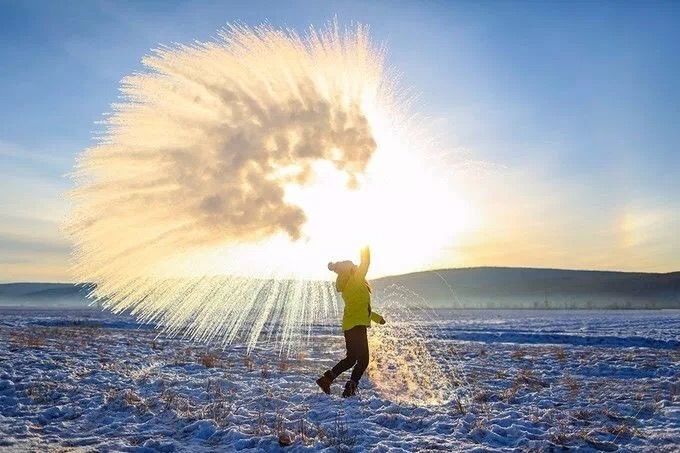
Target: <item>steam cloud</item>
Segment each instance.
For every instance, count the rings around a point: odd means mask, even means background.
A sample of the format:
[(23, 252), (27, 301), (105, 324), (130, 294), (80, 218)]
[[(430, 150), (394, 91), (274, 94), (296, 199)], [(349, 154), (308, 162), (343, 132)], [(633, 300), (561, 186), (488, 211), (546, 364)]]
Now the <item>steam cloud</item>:
[(142, 60), (148, 72), (131, 75), (122, 81), (123, 98), (105, 122), (106, 130), (98, 144), (82, 153), (76, 172), (78, 187), (74, 193), (74, 209), (68, 227), (76, 241), (76, 268), (82, 279), (106, 284), (107, 275), (141, 271), (180, 251), (215, 244), (252, 241), (282, 233), (294, 240), (300, 239), (306, 218), (302, 209), (286, 200), (286, 187), (291, 184), (304, 185), (309, 182), (314, 162), (327, 161), (346, 174), (348, 187), (354, 187), (377, 146), (371, 130), (370, 111), (389, 94), (389, 84), (384, 75), (383, 52), (372, 45), (364, 28), (342, 33), (335, 24), (320, 33), (312, 30), (305, 36), (268, 27), (229, 26), (215, 42), (159, 49)]

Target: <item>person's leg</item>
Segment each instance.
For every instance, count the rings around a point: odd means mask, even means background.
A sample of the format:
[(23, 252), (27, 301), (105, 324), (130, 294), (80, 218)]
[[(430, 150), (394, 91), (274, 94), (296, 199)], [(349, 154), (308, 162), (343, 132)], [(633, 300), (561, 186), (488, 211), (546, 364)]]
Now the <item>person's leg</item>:
[(361, 328), (360, 329), (355, 337), (354, 342), (356, 361), (354, 368), (351, 375), (351, 379), (357, 385), (368, 365), (369, 361), (369, 348), (367, 338), (367, 330), (366, 326), (356, 326)]
[(334, 379), (345, 371), (354, 366), (357, 361), (357, 357), (355, 345), (356, 341), (355, 339), (356, 335), (355, 331), (356, 327), (344, 332), (346, 348), (346, 357), (337, 363), (330, 371)]
[(325, 394), (331, 394), (330, 388), (332, 383), (336, 378), (339, 375), (353, 366), (356, 362), (356, 356), (353, 352), (353, 347), (351, 340), (351, 336), (347, 330), (344, 333), (346, 348), (346, 357), (341, 360), (331, 369), (326, 371), (316, 382)]

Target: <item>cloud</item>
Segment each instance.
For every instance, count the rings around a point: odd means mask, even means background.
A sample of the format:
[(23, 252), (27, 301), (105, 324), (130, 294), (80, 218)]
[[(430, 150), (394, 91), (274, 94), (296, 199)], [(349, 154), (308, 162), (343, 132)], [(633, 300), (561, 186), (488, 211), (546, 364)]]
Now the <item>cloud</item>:
[(0, 141), (0, 161), (2, 164), (0, 171), (7, 174), (46, 177), (59, 177), (68, 171), (72, 163), (72, 158), (65, 153), (56, 152), (54, 149), (38, 151), (34, 150), (30, 150), (12, 143)]
[[(0, 223), (5, 231), (0, 231), (0, 262), (2, 270), (0, 274), (0, 281), (34, 280), (45, 281), (59, 281), (70, 280), (67, 275), (68, 259), (71, 249), (70, 244), (56, 234), (56, 226), (53, 225), (51, 229), (44, 231), (39, 222), (32, 219), (22, 219), (17, 224), (23, 224), (23, 234), (19, 232), (10, 232), (6, 230), (15, 230), (15, 225), (4, 216), (0, 216)], [(25, 234), (28, 230), (31, 234)]]
[(35, 238), (20, 237), (13, 235), (0, 234), (0, 253), (5, 256), (15, 254), (15, 255), (36, 254), (56, 254), (66, 256), (70, 250), (70, 246), (65, 241), (52, 241)]
[(53, 156), (49, 153), (28, 149), (5, 142), (0, 142), (0, 176), (3, 185), (0, 194), (0, 257), (2, 271), (0, 278), (5, 281), (34, 279), (43, 280), (63, 280), (67, 278), (68, 260), (71, 248), (59, 229), (59, 224), (63, 221), (66, 211), (63, 195), (67, 189), (67, 179), (60, 177), (66, 170), (65, 159)]

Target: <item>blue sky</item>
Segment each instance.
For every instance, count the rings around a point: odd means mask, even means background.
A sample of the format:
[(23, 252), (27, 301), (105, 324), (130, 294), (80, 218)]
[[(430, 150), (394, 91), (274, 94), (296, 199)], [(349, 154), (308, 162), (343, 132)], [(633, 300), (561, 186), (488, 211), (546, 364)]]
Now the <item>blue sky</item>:
[(390, 64), (402, 73), (404, 84), (419, 94), (417, 108), (437, 122), (442, 147), (464, 157), (488, 163), (491, 170), (461, 175), (450, 161), (452, 176), (461, 178), (464, 195), (480, 212), (481, 223), (450, 252), (451, 259), (438, 265), (516, 265), (662, 271), (680, 270), (680, 151), (680, 85), (680, 4), (676, 2), (227, 2), (120, 1), (26, 2), (0, 0), (0, 130), (0, 281), (33, 280), (67, 280), (68, 243), (58, 227), (68, 207), (64, 195), (75, 156), (90, 144), (103, 114), (117, 98), (119, 81), (125, 75), (141, 69), (140, 58), (157, 45), (211, 39), (225, 23), (238, 21), (254, 26), (264, 21), (301, 30), (310, 25), (321, 26), (335, 16), (341, 24), (356, 21), (370, 25), (374, 39), (388, 43)]

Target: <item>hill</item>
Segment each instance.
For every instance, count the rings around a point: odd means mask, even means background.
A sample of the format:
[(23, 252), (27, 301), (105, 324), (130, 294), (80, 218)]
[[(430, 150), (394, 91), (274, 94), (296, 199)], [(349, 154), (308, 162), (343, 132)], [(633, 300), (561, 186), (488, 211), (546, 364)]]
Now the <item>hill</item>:
[(377, 290), (393, 285), (403, 285), (420, 295), (434, 306), (457, 308), (573, 308), (596, 309), (619, 308), (680, 308), (680, 272), (666, 273), (646, 273), (523, 268), (480, 267), (472, 268), (435, 270), (382, 278), (374, 281), (373, 285)]
[(87, 285), (78, 285), (70, 283), (51, 283), (23, 282), (21, 283), (12, 283), (0, 284), (0, 306), (17, 306), (26, 307), (59, 308), (67, 307), (80, 308), (86, 308), (90, 302), (87, 298), (88, 290)]

